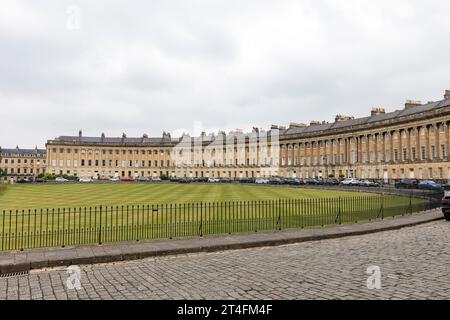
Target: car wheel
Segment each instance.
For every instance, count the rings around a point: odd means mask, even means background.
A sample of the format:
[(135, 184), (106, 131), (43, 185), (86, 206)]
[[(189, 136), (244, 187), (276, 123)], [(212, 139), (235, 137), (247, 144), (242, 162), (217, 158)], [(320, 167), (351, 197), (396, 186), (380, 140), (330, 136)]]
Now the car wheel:
[(450, 213), (444, 213), (444, 218), (448, 221), (450, 221)]

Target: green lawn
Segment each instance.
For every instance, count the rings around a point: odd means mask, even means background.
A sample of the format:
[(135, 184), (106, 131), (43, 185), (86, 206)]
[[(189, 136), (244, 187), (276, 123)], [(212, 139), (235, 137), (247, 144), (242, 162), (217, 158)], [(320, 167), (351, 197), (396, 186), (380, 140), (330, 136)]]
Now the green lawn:
[(53, 247), (150, 239), (179, 238), (208, 235), (227, 234), (323, 226), (361, 221), (408, 214), (426, 209), (426, 201), (389, 195), (381, 197), (376, 194), (328, 190), (232, 184), (215, 185), (199, 184), (120, 184), (70, 184), (48, 185), (9, 185), (0, 192), (0, 251), (45, 247)]
[(80, 184), (36, 185), (8, 185), (4, 191), (0, 193), (0, 210), (11, 210), (71, 207), (131, 205), (177, 203), (208, 202), (237, 201), (264, 200), (324, 198), (337, 197), (352, 197), (356, 195), (369, 195), (360, 193), (293, 188), (266, 186), (258, 186), (234, 184), (186, 184), (118, 183), (116, 184)]

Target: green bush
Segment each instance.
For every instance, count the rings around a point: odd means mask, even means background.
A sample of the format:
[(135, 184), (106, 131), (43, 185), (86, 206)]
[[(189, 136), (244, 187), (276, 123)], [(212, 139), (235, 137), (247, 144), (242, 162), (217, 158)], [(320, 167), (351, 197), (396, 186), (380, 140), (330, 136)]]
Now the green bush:
[(38, 178), (42, 178), (46, 180), (52, 181), (59, 177), (61, 177), (70, 180), (75, 180), (79, 178), (75, 176), (71, 176), (66, 174), (52, 174), (46, 173), (44, 174), (40, 174), (39, 173)]
[(160, 178), (162, 180), (168, 180), (169, 179), (165, 174), (161, 173)]

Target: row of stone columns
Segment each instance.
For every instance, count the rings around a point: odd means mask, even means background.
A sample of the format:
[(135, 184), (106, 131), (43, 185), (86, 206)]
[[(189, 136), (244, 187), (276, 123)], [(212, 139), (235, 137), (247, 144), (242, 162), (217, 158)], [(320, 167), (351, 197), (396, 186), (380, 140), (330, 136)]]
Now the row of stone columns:
[[(413, 161), (421, 158), (421, 147), (425, 145), (426, 151), (424, 160), (431, 160), (432, 146), (430, 136), (430, 128), (434, 126), (434, 148), (435, 150), (434, 159), (442, 159), (443, 151), (441, 147), (441, 126), (444, 126), (446, 152), (445, 157), (448, 158), (448, 150), (450, 150), (450, 125), (447, 123), (439, 122), (430, 125), (404, 128), (405, 129), (390, 130), (382, 132), (336, 138), (305, 142), (284, 144), (286, 152), (282, 156), (286, 157), (285, 166), (298, 166), (297, 160), (301, 154), (301, 148), (303, 151), (303, 157), (307, 157), (307, 151), (309, 151), (311, 166), (315, 165), (314, 160), (316, 156), (318, 160), (318, 165), (321, 165), (321, 157), (327, 159), (328, 154), (330, 157), (330, 164), (339, 165), (341, 156), (343, 154), (342, 164), (352, 165), (352, 151), (355, 152), (356, 164), (363, 164), (362, 157), (364, 150), (366, 155), (366, 163), (370, 163), (371, 151), (373, 151), (373, 163), (386, 162), (387, 150), (389, 150), (390, 157), (390, 162), (397, 163), (408, 160)], [(424, 136), (425, 144), (421, 143), (421, 129), (425, 130)], [(412, 147), (416, 148), (415, 159), (412, 159)], [(414, 131), (416, 139), (414, 145), (412, 137)], [(334, 155), (337, 154), (337, 163), (334, 163)], [(397, 148), (395, 148), (395, 136), (397, 136)], [(406, 160), (403, 150), (406, 147)], [(329, 143), (329, 151), (327, 154), (327, 143)], [(378, 155), (381, 150), (382, 160)], [(351, 139), (355, 139), (353, 143), (350, 143)], [(397, 150), (397, 159), (394, 151)], [(373, 146), (371, 149), (371, 139)], [(325, 152), (320, 152), (322, 148)]]

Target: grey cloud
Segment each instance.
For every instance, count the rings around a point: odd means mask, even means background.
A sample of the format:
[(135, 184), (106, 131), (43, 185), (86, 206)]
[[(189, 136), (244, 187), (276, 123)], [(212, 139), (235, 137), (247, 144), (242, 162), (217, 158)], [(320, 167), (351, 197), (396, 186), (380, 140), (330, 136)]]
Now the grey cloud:
[[(332, 120), (337, 113), (366, 116), (374, 106), (382, 106), (390, 110), (399, 109), (406, 98), (440, 100), (444, 89), (450, 89), (448, 78), (450, 25), (446, 16), (450, 6), (446, 1), (399, 0), (395, 1), (339, 0), (267, 1), (135, 1), (131, 3), (123, 0), (107, 1), (18, 1), (8, 0), (3, 2), (0, 14), (0, 110), (3, 117), (0, 129), (0, 145), (4, 147), (19, 145), (25, 147), (43, 146), (46, 139), (65, 134), (75, 134), (82, 128), (85, 134), (134, 135), (149, 134), (157, 137), (164, 131), (193, 131), (195, 122), (201, 121), (206, 131), (237, 128), (266, 127), (273, 123), (306, 122), (312, 120)], [(72, 31), (66, 28), (68, 5), (78, 5), (81, 10), (81, 29)]]

